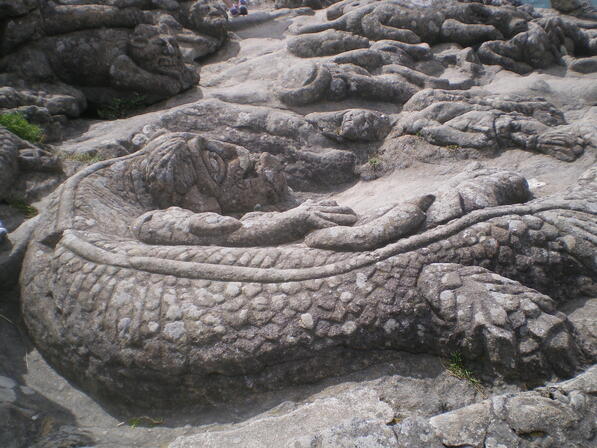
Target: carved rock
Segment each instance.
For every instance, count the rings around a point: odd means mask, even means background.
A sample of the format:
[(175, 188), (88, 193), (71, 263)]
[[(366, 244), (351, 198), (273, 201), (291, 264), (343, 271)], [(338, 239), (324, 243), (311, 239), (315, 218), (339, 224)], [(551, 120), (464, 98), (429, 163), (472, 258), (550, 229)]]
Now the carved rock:
[[(525, 183), (514, 176), (497, 177), (485, 190), (495, 195), (485, 203), (464, 206), (464, 215), (442, 226), (419, 227), (432, 198), (428, 197), (411, 208), (402, 204), (369, 222), (373, 229), (383, 221), (396, 228), (383, 234), (359, 232), (358, 244), (326, 243), (327, 251), (306, 246), (318, 233), (367, 224), (367, 216), (359, 223), (353, 211), (332, 202), (307, 203), (283, 212), (251, 212), (255, 204), (276, 203), (287, 195), (280, 167), (266, 154), (257, 159), (241, 148), (185, 133), (160, 135), (136, 154), (96, 164), (70, 178), (54, 196), (30, 244), (21, 278), (24, 316), (30, 332), (40, 350), (62, 372), (90, 392), (140, 404), (227, 399), (238, 394), (317, 379), (375, 361), (377, 347), (442, 354), (457, 348), (493, 375), (537, 381), (548, 375), (567, 376), (589, 361), (566, 318), (554, 310), (556, 304), (592, 287), (596, 271), (593, 242), (595, 183), (590, 176), (563, 196), (532, 201), (521, 205), (495, 205), (516, 200)], [(510, 200), (503, 198), (499, 183), (512, 184)], [(250, 212), (241, 217), (217, 217), (227, 212)], [(250, 383), (239, 382), (237, 375), (252, 379)], [(187, 209), (158, 210), (171, 205)]]

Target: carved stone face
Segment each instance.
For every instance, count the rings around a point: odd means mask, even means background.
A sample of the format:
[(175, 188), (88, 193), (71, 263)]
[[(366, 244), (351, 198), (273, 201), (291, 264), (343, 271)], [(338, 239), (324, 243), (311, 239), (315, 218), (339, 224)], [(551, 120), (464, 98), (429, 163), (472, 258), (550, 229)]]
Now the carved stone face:
[(223, 5), (220, 1), (208, 1), (198, 1), (194, 3), (190, 10), (189, 19), (193, 29), (198, 32), (207, 34), (217, 38), (224, 38), (227, 32), (226, 27), (228, 20), (227, 12)]
[(160, 34), (155, 27), (140, 25), (136, 30), (134, 34), (129, 41), (128, 50), (129, 55), (137, 65), (147, 71), (161, 74), (178, 78), (184, 69), (184, 65), (181, 52), (175, 38), (166, 34)]
[(257, 204), (264, 205), (274, 204), (285, 198), (288, 191), (285, 177), (281, 165), (275, 157), (266, 153), (258, 155), (251, 154), (244, 148), (223, 142), (207, 141), (196, 134), (184, 133), (171, 133), (160, 136), (148, 144), (149, 153), (142, 164), (148, 188), (158, 207), (163, 208), (178, 206), (197, 212), (207, 212), (230, 213), (252, 211)]
[(286, 179), (283, 173), (281, 164), (275, 157), (267, 153), (252, 154), (244, 148), (226, 143), (210, 141), (206, 143), (205, 149), (201, 154), (211, 178), (217, 186), (215, 195), (223, 212), (232, 212), (251, 211), (257, 204), (264, 205), (273, 204), (280, 201), (287, 193)]

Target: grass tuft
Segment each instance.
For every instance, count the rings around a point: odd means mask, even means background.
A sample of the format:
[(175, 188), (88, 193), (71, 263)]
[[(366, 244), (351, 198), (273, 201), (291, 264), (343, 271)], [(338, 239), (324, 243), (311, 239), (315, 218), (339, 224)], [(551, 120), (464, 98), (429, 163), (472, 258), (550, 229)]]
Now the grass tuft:
[(457, 378), (469, 381), (471, 383), (476, 387), (482, 386), (480, 380), (475, 377), (471, 370), (467, 369), (464, 364), (464, 358), (460, 352), (453, 352), (450, 357), (445, 366), (449, 373)]
[(64, 160), (68, 160), (91, 164), (104, 160), (102, 156), (98, 154), (86, 153), (81, 153), (61, 152), (58, 156)]
[[(150, 417), (146, 416), (142, 416), (138, 417), (134, 417), (129, 419), (126, 424), (132, 428), (135, 428), (139, 426), (150, 427), (154, 427), (163, 424), (163, 419), (154, 419)], [(124, 422), (118, 425), (121, 426)]]
[(43, 132), (39, 126), (29, 123), (21, 113), (6, 113), (4, 114), (0, 114), (0, 125), (4, 126), (11, 132), (23, 139), (33, 143), (38, 143), (42, 141), (43, 137)]
[(368, 163), (371, 168), (375, 171), (381, 168), (381, 160), (377, 157), (374, 156), (374, 157), (369, 158)]
[(19, 199), (9, 199), (5, 201), (9, 204), (9, 206), (17, 210), (23, 214), (27, 218), (32, 218), (38, 214), (38, 210), (24, 201)]
[(146, 102), (146, 97), (135, 93), (132, 97), (122, 98), (115, 98), (111, 101), (98, 107), (97, 112), (98, 116), (103, 119), (112, 120), (127, 117), (131, 115), (137, 110), (144, 106)]

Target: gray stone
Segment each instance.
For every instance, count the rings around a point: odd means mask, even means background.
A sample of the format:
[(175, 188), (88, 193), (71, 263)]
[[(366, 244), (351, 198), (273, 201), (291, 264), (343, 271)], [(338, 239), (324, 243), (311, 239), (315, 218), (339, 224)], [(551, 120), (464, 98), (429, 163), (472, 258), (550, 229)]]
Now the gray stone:
[[(2, 84), (13, 90), (9, 98), (0, 96), (0, 108), (14, 109), (23, 106), (35, 105), (47, 109), (49, 122), (63, 114), (73, 117), (79, 116), (86, 107), (86, 99), (101, 108), (119, 101), (133, 101), (139, 97), (144, 105), (172, 96), (197, 84), (198, 78), (195, 68), (187, 65), (217, 50), (225, 42), (227, 17), (224, 8), (214, 1), (179, 2), (173, 0), (168, 2), (109, 2), (93, 1), (81, 3), (59, 2), (27, 3), (19, 15), (10, 14), (2, 31), (0, 69), (4, 78)], [(53, 91), (67, 94), (56, 96)], [(61, 126), (55, 123), (47, 128)]]
[(378, 112), (358, 109), (351, 109), (342, 112), (322, 113), (313, 113), (309, 114), (305, 117), (307, 121), (316, 125), (322, 132), (326, 136), (339, 141), (376, 141), (383, 140), (390, 130), (390, 120), (388, 116)]
[[(419, 418), (408, 418), (394, 428), (398, 441), (397, 446), (421, 447), (426, 446), (457, 446), (462, 445), (496, 447), (525, 447), (531, 441), (577, 446), (588, 446), (596, 425), (592, 416), (594, 412), (594, 398), (587, 399), (590, 392), (584, 388), (585, 382), (596, 375), (594, 367), (578, 377), (578, 388), (572, 391), (566, 383), (555, 384), (549, 388), (541, 388), (534, 391), (499, 396), (446, 414), (435, 416), (427, 420)], [(573, 405), (570, 400), (573, 396), (578, 397)], [(413, 444), (403, 444), (408, 441)]]
[(593, 56), (591, 57), (581, 58), (575, 59), (570, 65), (570, 69), (580, 73), (592, 73), (597, 72), (597, 56)]
[(323, 447), (354, 446), (355, 442), (364, 447), (393, 446), (376, 444), (379, 439), (394, 440), (392, 431), (384, 425), (392, 419), (393, 414), (392, 409), (381, 400), (377, 392), (369, 387), (361, 387), (351, 391), (341, 391), (335, 396), (317, 396), (301, 406), (294, 406), (289, 410), (280, 405), (280, 410), (274, 409), (267, 414), (249, 420), (240, 425), (235, 425), (215, 431), (207, 431), (187, 437), (181, 437), (169, 445), (169, 448), (214, 447), (224, 446), (249, 448), (274, 447), (310, 447), (315, 443)]
[[(165, 133), (152, 138), (143, 149), (132, 155), (92, 165), (69, 179), (51, 199), (29, 245), (21, 277), (24, 318), (39, 349), (71, 379), (83, 387), (146, 405), (203, 399), (220, 400), (251, 391), (309, 381), (374, 362), (375, 357), (360, 358), (367, 349), (417, 350), (446, 355), (457, 350), (489, 376), (538, 381), (550, 375), (569, 376), (586, 363), (582, 348), (565, 316), (556, 312), (555, 303), (572, 298), (595, 277), (594, 242), (587, 230), (594, 227), (595, 176), (587, 175), (564, 196), (548, 197), (522, 204), (499, 205), (528, 199), (525, 179), (510, 173), (480, 172), (475, 179), (478, 195), (461, 188), (463, 215), (445, 225), (422, 226), (433, 195), (385, 210), (385, 215), (359, 217), (350, 209), (329, 201), (307, 201), (292, 209), (283, 208), (289, 196), (281, 165), (271, 154), (252, 154), (243, 147), (186, 133)], [(239, 283), (241, 301), (235, 307), (226, 296), (227, 282)], [(521, 274), (511, 261), (517, 256), (529, 256), (534, 269)], [(507, 225), (513, 215), (533, 223), (533, 229)], [(102, 354), (103, 363), (89, 363), (88, 350)], [(565, 247), (550, 243), (568, 236), (576, 242)], [(571, 262), (577, 267), (565, 277), (557, 273)], [(57, 313), (74, 313), (67, 321), (53, 319)], [(236, 381), (239, 368), (250, 381)], [(141, 378), (135, 375), (139, 365), (147, 366)], [(160, 387), (148, 395), (146, 389), (159, 382)], [(288, 301), (279, 301), (280, 290), (289, 295)], [(96, 288), (95, 284), (111, 284), (110, 288)], [(554, 254), (546, 257), (545, 244)], [(76, 318), (80, 313), (98, 317)]]
[(551, 104), (541, 99), (490, 95), (480, 90), (473, 92), (458, 92), (435, 89), (428, 89), (417, 93), (405, 104), (402, 116), (399, 120), (393, 134), (398, 135), (405, 133), (417, 135), (434, 145), (449, 147), (455, 150), (462, 148), (473, 148), (489, 152), (504, 148), (517, 148), (546, 154), (565, 161), (574, 161), (583, 154), (586, 143), (578, 129), (567, 124), (561, 111)]
[(573, 11), (580, 8), (584, 4), (579, 0), (550, 0), (551, 7), (559, 11), (566, 13)]
[(326, 56), (341, 53), (358, 48), (365, 48), (369, 47), (369, 39), (346, 32), (333, 30), (328, 30), (320, 33), (308, 34), (296, 37), (289, 40), (287, 44), (288, 50), (293, 54), (297, 56), (306, 58), (318, 56)]

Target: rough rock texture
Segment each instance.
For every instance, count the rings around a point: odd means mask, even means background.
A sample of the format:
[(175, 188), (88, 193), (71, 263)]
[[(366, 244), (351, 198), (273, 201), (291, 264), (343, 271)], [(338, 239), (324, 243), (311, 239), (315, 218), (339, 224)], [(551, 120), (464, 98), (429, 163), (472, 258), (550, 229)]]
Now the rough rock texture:
[(4, 17), (0, 41), (0, 109), (25, 111), (28, 117), (48, 130), (48, 138), (58, 140), (62, 137), (57, 129), (67, 116), (71, 118), (81, 115), (90, 101), (94, 108), (121, 102), (134, 101), (148, 104), (171, 96), (196, 85), (199, 79), (193, 61), (216, 51), (226, 39), (226, 13), (222, 6), (210, 0), (154, 2), (140, 0), (131, 2), (111, 1), (90, 1), (82, 2), (56, 1), (30, 2), (30, 8), (8, 8), (8, 17)]
[[(392, 430), (384, 425), (393, 420), (393, 410), (388, 404), (380, 400), (379, 393), (371, 388), (361, 388), (357, 390), (339, 391), (338, 396), (317, 398), (311, 402), (292, 411), (278, 410), (278, 415), (274, 415), (257, 418), (242, 425), (225, 430), (209, 432), (204, 434), (190, 437), (182, 437), (168, 447), (173, 448), (186, 448), (201, 446), (206, 448), (226, 446), (231, 447), (256, 448), (267, 446), (293, 447), (312, 446), (313, 435), (337, 427), (339, 422), (345, 421), (349, 425), (352, 420), (368, 423), (385, 437), (392, 436)], [(351, 440), (352, 445), (363, 446), (364, 439), (375, 440), (376, 433), (360, 434), (357, 438), (348, 432), (342, 431), (344, 436)]]
[[(370, 406), (376, 403), (374, 391), (369, 389), (338, 393), (337, 399), (320, 398), (299, 409), (278, 410), (277, 414), (255, 418), (247, 422), (194, 435), (180, 437), (168, 447), (175, 448), (235, 446), (257, 447), (272, 446), (302, 448), (312, 447), (333, 448), (339, 447), (440, 448), (447, 446), (499, 447), (566, 446), (589, 447), (594, 440), (596, 404), (595, 393), (597, 369), (593, 368), (571, 380), (553, 384), (528, 392), (500, 395), (456, 410), (427, 417), (417, 416), (395, 422), (386, 403), (377, 400), (377, 409)], [(355, 398), (365, 405), (353, 408)]]
[(324, 113), (326, 112), (314, 113), (308, 114), (305, 118), (308, 122), (317, 126), (325, 136), (340, 141), (379, 141), (384, 139), (389, 132), (391, 127), (391, 123), (389, 117), (384, 114), (373, 111), (358, 109), (344, 110), (346, 111)]
[(545, 446), (573, 446), (577, 447), (590, 446), (594, 442), (596, 402), (595, 397), (597, 369), (594, 367), (575, 379), (541, 388), (530, 392), (493, 397), (488, 400), (445, 414), (435, 416), (429, 419), (408, 419), (393, 428), (398, 442), (387, 446), (410, 447), (481, 446), (487, 447), (496, 446), (520, 447)]
[(541, 98), (536, 99), (489, 95), (482, 91), (470, 92), (455, 92), (435, 89), (421, 91), (412, 97), (404, 107), (404, 114), (394, 131), (395, 135), (415, 134), (436, 145), (474, 148), (485, 151), (491, 151), (507, 148), (517, 148), (544, 153), (566, 161), (573, 161), (582, 154), (586, 143), (581, 130), (566, 123), (562, 112)]
[[(523, 8), (486, 6), (475, 2), (466, 3), (425, 1), (411, 5), (407, 2), (381, 1), (356, 2), (344, 0), (327, 10), (328, 22), (294, 27), (298, 36), (288, 41), (288, 51), (303, 58), (336, 55), (326, 60), (292, 68), (280, 94), (280, 98), (284, 103), (296, 106), (327, 100), (341, 100), (351, 96), (403, 104), (421, 87), (467, 89), (478, 83), (483, 71), (481, 63), (497, 65), (518, 73), (528, 73), (534, 69), (568, 63), (571, 68), (586, 73), (594, 67), (591, 57), (597, 54), (597, 42), (589, 24), (585, 30), (579, 22), (563, 17), (542, 17)], [(442, 52), (431, 52), (429, 46), (452, 45)], [(452, 70), (449, 80), (440, 76)], [(461, 72), (456, 78), (454, 71)]]
[(62, 168), (59, 160), (50, 148), (43, 148), (23, 140), (0, 125), (0, 201), (11, 198), (23, 200), (27, 202), (39, 198), (53, 190), (62, 179), (61, 174)]
[(339, 0), (275, 0), (275, 8), (294, 8), (307, 7), (316, 10), (320, 9), (325, 8), (337, 2)]
[[(62, 372), (92, 391), (148, 404), (160, 400), (199, 399), (216, 400), (241, 392), (319, 378), (342, 370), (375, 359), (375, 354), (359, 357), (359, 349), (391, 348), (447, 354), (456, 350), (477, 361), (484, 371), (533, 382), (551, 375), (568, 376), (594, 355), (583, 352), (566, 317), (557, 313), (555, 304), (594, 290), (595, 170), (590, 171), (577, 187), (560, 197), (517, 205), (492, 207), (492, 202), (476, 204), (483, 208), (444, 225), (420, 232), (432, 195), (409, 206), (397, 205), (364, 226), (385, 230), (380, 234), (346, 227), (358, 221), (353, 211), (332, 202), (307, 203), (284, 212), (250, 212), (258, 202), (261, 206), (285, 200), (286, 189), (280, 166), (266, 153), (255, 162), (243, 148), (202, 139), (192, 134), (163, 134), (134, 155), (97, 164), (75, 175), (59, 189), (36, 231), (26, 257), (21, 281), (25, 320), (38, 347)], [(520, 199), (520, 179), (506, 175), (501, 185), (492, 180), (496, 203), (510, 203)], [(222, 213), (250, 211), (239, 220)], [(239, 374), (252, 379), (242, 384), (233, 378)], [(271, 247), (286, 242), (293, 246)], [(522, 281), (524, 286), (503, 276)]]
[[(11, 233), (0, 249), (0, 293), (15, 282), (26, 249), (20, 296), (0, 297), (0, 413), (11, 443), (25, 447), (98, 446), (369, 446), (587, 447), (594, 445), (594, 394), (584, 387), (594, 373), (581, 373), (571, 391), (549, 394), (538, 386), (583, 372), (595, 360), (595, 171), (579, 176), (597, 161), (595, 19), (586, 5), (565, 13), (505, 1), (350, 0), (316, 13), (295, 1), (278, 4), (298, 9), (269, 11), (271, 3), (251, 2), (249, 16), (225, 20), (220, 3), (159, 0), (26, 2), (0, 1), (1, 56), (12, 72), (0, 75), (0, 101), (46, 128), (46, 141), (67, 139), (56, 147), (29, 145), (6, 133), (0, 146), (0, 189), (5, 200), (17, 191), (32, 199), (44, 196), (62, 175), (42, 169), (58, 153), (68, 180), (55, 195), (33, 205), (45, 213), (17, 229), (24, 216), (0, 200), (0, 218)], [(107, 98), (139, 98), (120, 81), (147, 86), (146, 100), (169, 97), (180, 85), (157, 70), (161, 44), (180, 70), (219, 47), (218, 53), (201, 61), (201, 84), (124, 119), (109, 121), (74, 118)], [(72, 44), (93, 36), (92, 46), (104, 52), (86, 65), (60, 53), (58, 43)], [(18, 332), (19, 314), (6, 309), (21, 300), (28, 329)], [(127, 72), (126, 57), (146, 71)], [(114, 85), (105, 66), (124, 77)], [(71, 385), (46, 364), (34, 344)], [(105, 161), (77, 172), (79, 168), (101, 158)]]
[[(259, 106), (229, 103), (216, 98), (209, 98), (190, 105), (185, 105), (165, 113), (159, 113), (149, 119), (145, 118), (132, 126), (126, 126), (124, 135), (116, 140), (106, 140), (102, 134), (97, 142), (87, 145), (90, 152), (104, 154), (107, 158), (130, 153), (141, 149), (147, 141), (165, 130), (178, 132), (201, 131), (204, 137), (243, 147), (255, 155), (266, 152), (276, 156), (283, 165), (289, 186), (296, 190), (309, 191), (324, 189), (352, 181), (356, 176), (354, 170), (359, 159), (363, 159), (370, 148), (369, 139), (380, 139), (389, 126), (387, 117), (370, 112), (358, 111), (346, 111), (345, 118), (336, 130), (343, 135), (332, 139), (328, 134), (335, 133), (326, 117), (304, 117), (296, 113)], [(325, 130), (320, 130), (318, 126), (323, 126)]]

